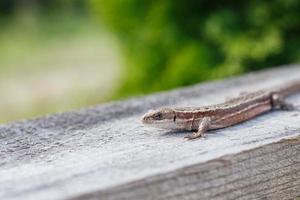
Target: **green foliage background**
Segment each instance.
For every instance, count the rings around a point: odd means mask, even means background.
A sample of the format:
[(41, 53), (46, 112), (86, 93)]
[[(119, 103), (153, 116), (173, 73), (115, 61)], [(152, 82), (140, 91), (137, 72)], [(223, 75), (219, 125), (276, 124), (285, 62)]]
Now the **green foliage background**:
[(195, 83), (201, 81), (223, 77), (283, 64), (300, 61), (300, 1), (296, 0), (247, 1), (211, 0), (191, 0), (181, 1), (165, 0), (161, 1), (149, 0), (142, 1), (138, 0), (93, 0), (89, 2), (92, 11), (111, 31), (115, 33), (121, 42), (126, 64), (124, 83), (119, 91), (119, 95), (124, 96), (162, 90)]

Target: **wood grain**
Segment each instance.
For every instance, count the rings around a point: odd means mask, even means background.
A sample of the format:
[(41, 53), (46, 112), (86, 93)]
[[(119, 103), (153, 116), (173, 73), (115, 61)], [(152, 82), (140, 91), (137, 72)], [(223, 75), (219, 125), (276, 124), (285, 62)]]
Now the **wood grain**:
[[(206, 105), (223, 102), (227, 98), (236, 96), (243, 91), (252, 91), (285, 83), (300, 77), (300, 65), (282, 67), (220, 81), (206, 83), (139, 98), (96, 106), (66, 113), (54, 114), (32, 120), (26, 120), (0, 126), (0, 199), (123, 199), (290, 199), (300, 196), (300, 111), (274, 111), (233, 127), (210, 132), (203, 138), (193, 141), (186, 141), (182, 139), (187, 133), (174, 133), (142, 126), (140, 118), (144, 112), (151, 108), (170, 105)], [(300, 94), (288, 98), (289, 102), (300, 105)]]
[(136, 181), (104, 191), (93, 192), (73, 198), (71, 200), (92, 199), (117, 199), (258, 199), (262, 198), (273, 199), (290, 199), (300, 195), (300, 178), (299, 180), (300, 173), (299, 169), (300, 159), (300, 137), (296, 137), (260, 147), (232, 155), (223, 156), (217, 159), (211, 160), (205, 163), (197, 164), (172, 171), (171, 173), (161, 174)]

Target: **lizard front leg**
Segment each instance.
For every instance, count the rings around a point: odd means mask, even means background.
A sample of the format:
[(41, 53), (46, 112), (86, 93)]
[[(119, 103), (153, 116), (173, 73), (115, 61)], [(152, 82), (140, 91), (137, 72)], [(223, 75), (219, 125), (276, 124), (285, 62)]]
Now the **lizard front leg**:
[(272, 107), (276, 109), (285, 110), (295, 110), (295, 109), (294, 105), (291, 104), (286, 102), (281, 96), (275, 93), (271, 94)]
[(195, 139), (201, 137), (208, 129), (209, 131), (209, 129), (211, 122), (210, 118), (208, 117), (204, 117), (200, 122), (199, 124), (198, 131), (193, 133), (189, 135), (184, 137), (185, 138), (191, 140), (191, 139)]

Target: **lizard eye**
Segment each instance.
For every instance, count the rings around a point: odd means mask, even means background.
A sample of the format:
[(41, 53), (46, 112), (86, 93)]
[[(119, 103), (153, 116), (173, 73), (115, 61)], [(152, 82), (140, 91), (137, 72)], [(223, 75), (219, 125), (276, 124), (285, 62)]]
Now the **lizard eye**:
[(154, 116), (154, 119), (157, 120), (162, 120), (162, 113), (160, 111), (158, 114), (157, 112)]

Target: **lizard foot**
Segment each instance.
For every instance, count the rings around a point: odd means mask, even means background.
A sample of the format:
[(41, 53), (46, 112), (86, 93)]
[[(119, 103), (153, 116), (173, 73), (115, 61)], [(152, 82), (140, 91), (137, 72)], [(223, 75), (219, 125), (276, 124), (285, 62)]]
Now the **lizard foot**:
[(210, 120), (211, 121), (209, 117), (204, 117), (200, 122), (198, 129), (198, 131), (184, 137), (186, 139), (190, 140), (198, 138), (203, 136), (205, 132), (209, 129), (210, 124)]
[(204, 134), (204, 132), (195, 132), (193, 133), (188, 135), (183, 138), (190, 140), (191, 140), (202, 137)]
[(273, 94), (272, 97), (272, 103), (274, 108), (277, 109), (289, 111), (294, 110), (296, 110), (296, 107), (292, 104), (288, 103), (282, 99), (279, 95), (275, 94)]

